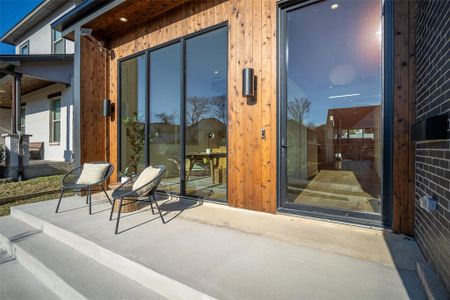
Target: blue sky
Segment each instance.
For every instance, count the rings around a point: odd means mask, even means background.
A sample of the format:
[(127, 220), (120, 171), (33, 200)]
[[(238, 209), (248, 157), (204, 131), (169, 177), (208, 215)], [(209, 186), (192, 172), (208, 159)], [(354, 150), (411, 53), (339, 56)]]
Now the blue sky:
[[(2, 36), (40, 3), (43, 1), (41, 0), (0, 0), (0, 36)], [(14, 47), (4, 43), (0, 43), (0, 54), (10, 54), (14, 53)]]

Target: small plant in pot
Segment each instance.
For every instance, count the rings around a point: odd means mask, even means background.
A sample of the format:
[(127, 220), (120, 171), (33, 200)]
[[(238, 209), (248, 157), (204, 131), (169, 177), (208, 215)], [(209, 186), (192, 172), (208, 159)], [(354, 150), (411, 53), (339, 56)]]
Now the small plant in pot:
[(118, 173), (119, 177), (120, 177), (120, 181), (121, 183), (125, 183), (127, 180), (131, 179), (131, 178), (134, 174), (130, 172), (129, 171), (129, 167), (128, 167), (124, 169), (124, 171)]

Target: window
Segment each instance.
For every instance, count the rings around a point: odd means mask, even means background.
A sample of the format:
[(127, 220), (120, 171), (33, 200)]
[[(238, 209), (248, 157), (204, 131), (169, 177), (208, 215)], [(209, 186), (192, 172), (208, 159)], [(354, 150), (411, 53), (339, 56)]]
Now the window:
[(61, 106), (61, 100), (59, 99), (52, 99), (54, 100), (50, 100), (50, 143), (60, 143), (61, 127), (61, 118), (60, 114)]
[(121, 120), (120, 124), (121, 152), (121, 166), (123, 171), (128, 168), (128, 172), (137, 173), (143, 170), (145, 166), (145, 160), (144, 156), (145, 152), (145, 135), (146, 125), (145, 121), (146, 99), (146, 63), (144, 54), (121, 63), (120, 68), (120, 75), (121, 79), (120, 92), (121, 101), (120, 106), (120, 116)]
[(25, 106), (22, 106), (20, 112), (20, 131), (23, 133), (25, 133), (25, 117), (26, 111)]
[(27, 55), (29, 54), (29, 41), (26, 42), (22, 45), (20, 47), (20, 54)]
[(134, 55), (121, 61), (119, 65), (120, 108), (119, 115), (119, 171), (139, 172), (147, 165), (166, 165), (166, 172), (160, 188), (167, 192), (226, 202), (227, 192), (227, 69), (228, 45), (227, 26), (219, 25), (213, 29), (197, 34), (190, 35), (165, 45), (148, 50), (144, 54)]
[(62, 33), (54, 30), (52, 32), (52, 53), (55, 54), (64, 54), (65, 52), (65, 45), (64, 40), (62, 37)]

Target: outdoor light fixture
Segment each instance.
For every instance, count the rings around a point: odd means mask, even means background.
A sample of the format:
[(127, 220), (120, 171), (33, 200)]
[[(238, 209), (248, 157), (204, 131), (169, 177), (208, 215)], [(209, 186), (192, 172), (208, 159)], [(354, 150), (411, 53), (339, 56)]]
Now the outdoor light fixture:
[(80, 35), (85, 36), (90, 36), (92, 33), (92, 29), (88, 28), (81, 28), (80, 33)]
[(112, 116), (111, 115), (111, 107), (112, 109), (111, 101), (108, 99), (104, 99), (103, 102), (103, 116), (106, 117)]
[(332, 4), (331, 7), (332, 10), (334, 10), (338, 8), (340, 6), (337, 4)]
[(242, 91), (243, 97), (254, 97), (255, 95), (255, 89), (254, 74), (254, 70), (251, 68), (244, 68), (243, 71), (243, 84)]
[(122, 22), (127, 22), (128, 21), (127, 18), (123, 17), (121, 17), (118, 19)]

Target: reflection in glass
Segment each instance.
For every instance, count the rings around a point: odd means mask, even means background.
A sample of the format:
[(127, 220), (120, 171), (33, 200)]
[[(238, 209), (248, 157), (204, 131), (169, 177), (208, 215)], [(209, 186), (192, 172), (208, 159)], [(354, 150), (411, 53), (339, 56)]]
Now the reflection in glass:
[(381, 117), (381, 1), (357, 1), (341, 0), (331, 3), (326, 1), (288, 12), (287, 17), (287, 125), (287, 201), (291, 203), (364, 212), (377, 214), (381, 213), (382, 136)]
[(186, 123), (186, 151), (185, 155), (186, 163), (186, 194), (218, 200), (226, 200), (227, 145), (226, 140), (227, 136), (227, 29), (223, 28), (186, 40), (186, 111), (185, 115)]
[(143, 55), (125, 61), (121, 63), (120, 74), (121, 78), (120, 95), (120, 106), (121, 146), (120, 164), (122, 173), (128, 168), (128, 172), (136, 173), (142, 170), (145, 166), (145, 161), (144, 157), (145, 149), (145, 100), (146, 78), (145, 59)]
[(150, 86), (149, 153), (150, 165), (157, 165), (161, 164), (166, 166), (166, 174), (160, 185), (160, 189), (170, 192), (180, 193), (180, 94), (180, 43), (150, 52)]

